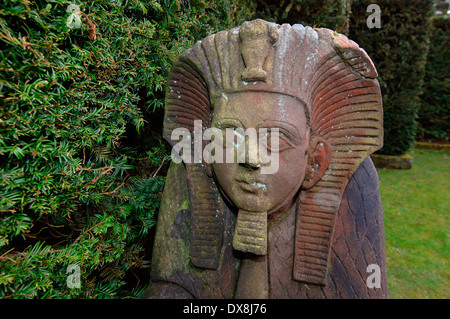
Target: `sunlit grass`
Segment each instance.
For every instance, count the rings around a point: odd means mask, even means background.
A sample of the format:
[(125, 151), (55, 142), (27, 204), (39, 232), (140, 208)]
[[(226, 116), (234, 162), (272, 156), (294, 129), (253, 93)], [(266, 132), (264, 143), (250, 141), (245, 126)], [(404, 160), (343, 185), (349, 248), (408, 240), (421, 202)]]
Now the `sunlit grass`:
[(415, 159), (411, 170), (393, 170), (377, 169), (380, 181), (380, 190), (383, 206), (386, 237), (386, 246), (389, 298), (450, 298), (450, 279), (448, 242), (450, 229), (449, 217), (450, 207), (449, 157), (450, 153), (414, 149), (408, 153)]

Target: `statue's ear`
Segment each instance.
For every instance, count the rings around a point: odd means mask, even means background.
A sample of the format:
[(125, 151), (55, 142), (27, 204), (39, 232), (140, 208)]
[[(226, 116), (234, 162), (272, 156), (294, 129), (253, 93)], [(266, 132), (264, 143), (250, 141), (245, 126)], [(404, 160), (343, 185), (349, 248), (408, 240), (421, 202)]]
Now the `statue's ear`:
[(320, 137), (315, 137), (311, 139), (310, 146), (308, 150), (308, 163), (306, 168), (305, 177), (303, 184), (302, 183), (303, 188), (308, 189), (314, 186), (324, 175), (330, 163), (331, 159), (331, 148), (329, 143), (324, 139)]
[(207, 176), (211, 178), (213, 176), (212, 171), (212, 164), (206, 163), (204, 160), (203, 162), (204, 166)]
[[(212, 161), (211, 154), (204, 154), (203, 151), (202, 152), (201, 158), (202, 162), (202, 165), (205, 171), (207, 176), (210, 178), (212, 178), (213, 174)], [(205, 149), (207, 146), (208, 142), (210, 142), (212, 141), (204, 140), (202, 142), (202, 150), (206, 150)]]

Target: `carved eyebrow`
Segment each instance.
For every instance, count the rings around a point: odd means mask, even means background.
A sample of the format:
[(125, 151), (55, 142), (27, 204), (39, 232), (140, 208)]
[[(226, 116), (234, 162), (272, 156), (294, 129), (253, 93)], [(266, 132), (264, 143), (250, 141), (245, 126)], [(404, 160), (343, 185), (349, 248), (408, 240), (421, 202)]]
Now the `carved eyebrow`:
[(287, 122), (280, 121), (266, 120), (261, 123), (260, 127), (263, 128), (279, 128), (281, 133), (282, 133), (294, 139), (294, 141), (301, 141), (301, 137), (296, 127), (293, 125)]

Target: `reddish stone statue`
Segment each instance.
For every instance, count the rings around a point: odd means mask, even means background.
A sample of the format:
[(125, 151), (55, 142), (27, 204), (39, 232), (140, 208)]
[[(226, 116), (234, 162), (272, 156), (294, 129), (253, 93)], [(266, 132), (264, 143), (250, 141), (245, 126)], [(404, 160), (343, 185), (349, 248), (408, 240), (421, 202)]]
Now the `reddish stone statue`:
[(208, 36), (183, 53), (174, 64), (168, 83), (164, 129), (165, 139), (177, 150), (182, 149), (177, 160), (175, 156), (168, 173), (158, 220), (152, 260), (151, 282), (145, 294), (146, 298), (387, 298), (387, 286), (383, 219), (376, 171), (368, 155), (382, 146), (382, 100), (375, 67), (365, 51), (345, 36), (327, 29), (315, 29), (301, 25), (275, 24), (259, 19), (243, 23), (240, 27)]

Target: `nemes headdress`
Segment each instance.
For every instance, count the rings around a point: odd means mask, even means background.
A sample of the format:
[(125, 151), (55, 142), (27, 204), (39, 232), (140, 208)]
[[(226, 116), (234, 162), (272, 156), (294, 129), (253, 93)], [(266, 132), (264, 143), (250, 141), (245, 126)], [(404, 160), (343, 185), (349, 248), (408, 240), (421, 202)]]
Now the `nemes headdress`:
[[(286, 24), (280, 25), (257, 19), (243, 24), (239, 27), (208, 36), (183, 53), (174, 64), (167, 88), (164, 130), (164, 136), (172, 146), (177, 142), (170, 140), (173, 129), (184, 127), (194, 134), (194, 120), (202, 120), (204, 130), (210, 126), (214, 106), (212, 101), (220, 96), (238, 92), (255, 91), (271, 92), (289, 95), (303, 102), (308, 110), (312, 136), (320, 136), (331, 145), (331, 162), (322, 179), (311, 188), (301, 191), (298, 200), (293, 275), (294, 280), (323, 285), (326, 283), (335, 219), (344, 190), (350, 177), (363, 160), (382, 146), (382, 99), (376, 69), (366, 52), (345, 36), (324, 28), (315, 29), (298, 24), (290, 25)], [(186, 163), (192, 215), (191, 259), (195, 266), (216, 270), (219, 262), (222, 243), (225, 205), (214, 179), (208, 176), (202, 163)]]

